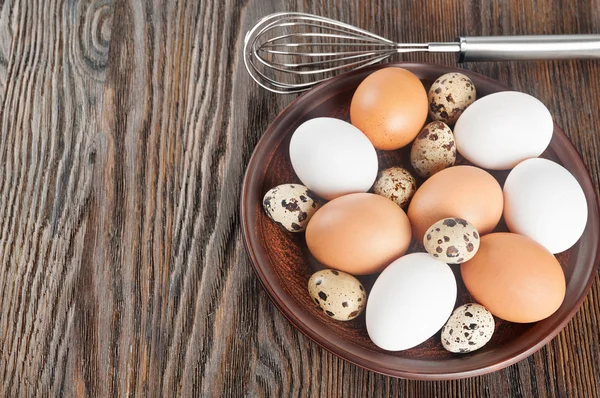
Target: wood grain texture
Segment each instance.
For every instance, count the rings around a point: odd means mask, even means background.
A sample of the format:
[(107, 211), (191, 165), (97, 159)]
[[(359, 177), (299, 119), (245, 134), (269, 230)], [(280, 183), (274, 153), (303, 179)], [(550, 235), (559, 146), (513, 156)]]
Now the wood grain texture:
[[(337, 18), (391, 38), (407, 41), (444, 41), (461, 35), (568, 33), (600, 33), (600, 0), (573, 2), (569, 0), (451, 1), (334, 0), (316, 1), (176, 1), (94, 0), (82, 1), (0, 0), (0, 333), (0, 396), (322, 396), (373, 397), (377, 396), (588, 397), (600, 396), (600, 285), (597, 279), (581, 310), (559, 336), (538, 353), (502, 371), (477, 378), (446, 382), (420, 382), (394, 379), (366, 371), (325, 352), (294, 329), (274, 307), (256, 280), (242, 245), (238, 207), (242, 180), (251, 152), (268, 125), (295, 96), (277, 96), (260, 89), (247, 75), (241, 57), (244, 34), (260, 16), (279, 10), (306, 11)], [(468, 64), (464, 66), (535, 96), (545, 103), (584, 158), (597, 188), (600, 184), (600, 63), (595, 61)], [(407, 55), (403, 59), (454, 65), (454, 58), (447, 55)]]
[[(109, 33), (110, 2), (101, 0), (74, 2), (50, 1), (5, 1), (0, 14), (2, 40), (12, 33), (12, 43), (5, 70), (0, 63), (1, 83), (5, 83), (0, 121), (0, 396), (60, 396), (73, 387), (73, 375), (78, 347), (73, 346), (78, 311), (76, 307), (84, 254), (93, 175), (99, 105), (102, 98), (104, 70), (107, 59), (107, 44)], [(0, 54), (8, 48), (2, 43)]]
[(3, 98), (5, 90), (8, 71), (8, 60), (10, 55), (11, 47), (13, 41), (14, 17), (14, 0), (4, 0), (0, 2), (0, 104), (3, 104)]

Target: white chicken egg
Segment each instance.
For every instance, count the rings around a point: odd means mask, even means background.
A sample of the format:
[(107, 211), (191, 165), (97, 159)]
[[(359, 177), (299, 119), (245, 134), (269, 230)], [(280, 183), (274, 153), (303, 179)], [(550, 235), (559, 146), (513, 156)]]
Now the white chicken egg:
[(570, 172), (560, 165), (547, 159), (536, 158), (524, 161), (516, 166), (509, 174), (503, 187), (504, 199), (504, 217), (509, 231), (530, 237), (547, 248), (551, 253), (558, 253), (566, 250), (575, 244), (583, 233), (587, 222), (588, 212), (587, 202), (582, 188)]
[(376, 152), (371, 142), (360, 130), (351, 124), (339, 119), (322, 117), (306, 121), (296, 129), (291, 139), (289, 150), (292, 165), (296, 174), (303, 184), (317, 195), (328, 200), (350, 193), (367, 192), (373, 184), (377, 176), (378, 168), (378, 161)]
[(469, 106), (459, 118), (453, 131), (458, 152), (473, 164), (486, 169), (497, 170), (511, 169), (521, 161), (539, 156), (548, 146), (552, 137), (553, 129), (553, 121), (550, 113), (544, 104), (532, 96), (524, 93), (508, 91), (490, 94), (479, 99)]
[(424, 342), (442, 328), (453, 311), (456, 299), (457, 289), (455, 277), (449, 266), (425, 253), (413, 253), (404, 256), (391, 263), (380, 275), (372, 287), (366, 309), (366, 324), (368, 333), (372, 341), (379, 347), (386, 350), (397, 351), (408, 349)]

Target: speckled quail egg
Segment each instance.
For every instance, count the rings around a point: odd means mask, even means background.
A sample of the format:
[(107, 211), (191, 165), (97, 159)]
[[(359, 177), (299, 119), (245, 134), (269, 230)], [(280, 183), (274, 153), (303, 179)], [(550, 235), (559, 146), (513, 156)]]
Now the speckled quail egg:
[(469, 77), (460, 73), (448, 73), (438, 78), (432, 85), (428, 93), (429, 109), (429, 114), (432, 120), (442, 121), (450, 125), (454, 125), (465, 109), (476, 100), (476, 91), (475, 86)]
[(364, 288), (360, 282), (352, 275), (339, 271), (331, 269), (326, 269), (314, 273), (309, 280), (308, 285), (308, 290), (315, 303), (331, 318), (342, 321), (346, 321), (354, 319), (361, 313), (365, 306), (366, 302), (366, 293)]
[(474, 303), (469, 303), (456, 308), (441, 331), (441, 336), (442, 344), (446, 350), (455, 353), (468, 353), (483, 347), (492, 337), (495, 327), (495, 322), (493, 316), (484, 306)]
[(417, 188), (416, 180), (408, 170), (400, 167), (391, 167), (380, 172), (373, 188), (375, 194), (383, 196), (393, 201), (401, 207), (406, 207), (409, 203)]
[(454, 165), (457, 153), (454, 136), (451, 130), (445, 123), (438, 121), (434, 121), (425, 126), (414, 141), (412, 146), (410, 155), (411, 163), (416, 173), (420, 176), (426, 178), (446, 168)]
[(427, 231), (423, 240), (423, 244), (427, 252), (437, 259), (444, 262), (452, 264), (460, 264), (469, 260), (475, 255), (479, 247), (480, 241), (479, 234), (474, 226), (465, 220), (460, 218), (447, 218), (434, 223)]
[(320, 206), (320, 203), (314, 194), (304, 186), (299, 184), (282, 184), (268, 191), (263, 198), (263, 206), (267, 215), (275, 222), (291, 232), (299, 232), (304, 231), (310, 219)]

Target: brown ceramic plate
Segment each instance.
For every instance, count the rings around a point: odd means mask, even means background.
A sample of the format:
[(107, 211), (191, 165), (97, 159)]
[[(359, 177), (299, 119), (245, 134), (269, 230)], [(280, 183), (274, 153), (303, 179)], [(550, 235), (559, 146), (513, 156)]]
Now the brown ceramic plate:
[[(338, 118), (349, 121), (349, 105), (355, 89), (366, 76), (382, 66), (376, 66), (342, 75), (318, 86), (297, 99), (276, 118), (258, 144), (250, 161), (244, 183), (241, 204), (242, 224), (246, 247), (257, 276), (275, 304), (293, 325), (322, 347), (338, 356), (367, 369), (392, 376), (415, 379), (450, 379), (474, 376), (498, 370), (525, 358), (541, 348), (560, 332), (578, 310), (592, 283), (599, 260), (599, 214), (595, 190), (580, 156), (560, 128), (556, 124), (550, 146), (542, 156), (559, 162), (573, 174), (582, 186), (587, 199), (589, 216), (585, 232), (577, 244), (567, 251), (557, 256), (565, 272), (567, 284), (566, 297), (561, 307), (550, 317), (534, 324), (515, 324), (496, 319), (496, 331), (492, 339), (484, 348), (469, 354), (457, 355), (444, 350), (439, 340), (439, 333), (415, 348), (399, 352), (390, 352), (379, 349), (370, 340), (366, 331), (364, 313), (351, 322), (339, 322), (330, 319), (312, 302), (307, 292), (307, 282), (312, 272), (322, 268), (307, 251), (303, 234), (292, 234), (281, 229), (266, 216), (262, 208), (262, 198), (269, 189), (283, 183), (299, 183), (290, 163), (288, 149), (291, 136), (300, 123), (312, 118), (325, 116)], [(445, 73), (458, 71), (468, 75), (476, 85), (478, 97), (510, 89), (491, 79), (466, 70), (429, 64), (400, 63), (396, 65), (407, 69), (418, 75), (427, 89), (435, 79)], [(409, 165), (407, 148), (397, 151), (379, 152), (380, 169), (394, 165)], [(453, 265), (458, 285), (457, 307), (471, 300), (460, 278), (458, 267)], [(372, 286), (375, 276), (360, 278), (368, 291)], [(493, 172), (502, 185), (508, 172)], [(424, 251), (414, 242), (409, 251)], [(496, 230), (506, 230), (502, 221)]]

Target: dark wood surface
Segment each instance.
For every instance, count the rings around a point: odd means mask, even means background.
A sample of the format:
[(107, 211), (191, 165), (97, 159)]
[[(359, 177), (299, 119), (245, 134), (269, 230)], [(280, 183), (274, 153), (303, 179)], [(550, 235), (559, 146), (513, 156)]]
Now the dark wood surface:
[[(600, 285), (597, 279), (578, 314), (550, 344), (529, 358), (502, 371), (477, 378), (446, 382), (416, 382), (391, 378), (365, 371), (322, 350), (294, 329), (274, 307), (254, 276), (240, 238), (239, 200), (242, 180), (251, 152), (266, 127), (295, 96), (276, 96), (256, 87), (245, 71), (241, 56), (244, 33), (261, 15), (280, 10), (308, 11), (336, 18), (401, 41), (444, 41), (462, 35), (600, 33), (600, 1), (387, 1), (258, 1), (0, 0), (0, 396), (392, 396), (545, 396), (596, 397), (600, 395)], [(582, 155), (596, 185), (600, 188), (600, 61), (553, 61), (549, 62), (469, 64), (465, 66), (542, 100)], [(447, 55), (409, 55), (403, 59), (454, 65), (454, 57)]]

